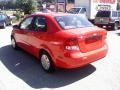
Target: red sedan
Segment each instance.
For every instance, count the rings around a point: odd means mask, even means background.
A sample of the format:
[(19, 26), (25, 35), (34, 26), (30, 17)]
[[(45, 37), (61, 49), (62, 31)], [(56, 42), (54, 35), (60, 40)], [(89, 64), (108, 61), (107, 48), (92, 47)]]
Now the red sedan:
[(42, 66), (45, 71), (50, 72), (54, 71), (56, 67), (63, 68), (75, 68), (83, 66), (100, 59), (106, 56), (108, 49), (106, 42), (106, 37), (107, 33), (106, 30), (97, 27), (90, 23), (84, 16), (69, 14), (52, 14), (54, 13), (48, 14), (37, 13), (27, 17), (23, 20), (21, 21), (19, 25), (17, 25), (13, 26), (13, 30), (11, 36), (11, 40), (12, 46), (15, 50), (19, 47), (23, 49), (36, 57), (40, 60)]

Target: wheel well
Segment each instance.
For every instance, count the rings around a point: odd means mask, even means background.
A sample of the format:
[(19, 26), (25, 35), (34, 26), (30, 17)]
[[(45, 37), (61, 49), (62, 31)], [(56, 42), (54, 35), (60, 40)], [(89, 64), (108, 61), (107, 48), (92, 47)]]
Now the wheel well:
[(11, 36), (11, 39), (14, 38), (12, 34)]
[(119, 21), (114, 22), (119, 24)]
[(42, 49), (40, 49), (39, 52), (39, 58), (41, 56), (42, 52), (47, 52), (48, 53), (46, 50)]

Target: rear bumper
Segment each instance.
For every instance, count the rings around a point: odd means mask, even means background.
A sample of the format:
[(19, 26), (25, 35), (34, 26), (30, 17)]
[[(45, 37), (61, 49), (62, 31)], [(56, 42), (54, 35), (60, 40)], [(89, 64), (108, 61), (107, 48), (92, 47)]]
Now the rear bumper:
[(106, 26), (107, 27), (111, 26), (109, 27), (111, 27), (115, 24), (113, 23), (110, 23), (106, 24), (94, 24), (100, 27)]
[(64, 57), (63, 57), (56, 59), (56, 65), (57, 67), (69, 69), (70, 68), (75, 68), (80, 67), (95, 61), (100, 59), (106, 56), (108, 49), (107, 45), (105, 45), (105, 46), (99, 49), (85, 53), (78, 52), (74, 53), (64, 53)]

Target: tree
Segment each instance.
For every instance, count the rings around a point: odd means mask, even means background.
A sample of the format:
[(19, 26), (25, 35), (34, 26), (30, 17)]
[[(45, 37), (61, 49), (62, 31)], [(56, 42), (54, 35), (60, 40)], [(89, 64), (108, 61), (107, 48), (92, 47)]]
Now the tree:
[(37, 9), (37, 1), (35, 0), (17, 0), (16, 3), (18, 9), (21, 10), (26, 14), (30, 14), (36, 11)]

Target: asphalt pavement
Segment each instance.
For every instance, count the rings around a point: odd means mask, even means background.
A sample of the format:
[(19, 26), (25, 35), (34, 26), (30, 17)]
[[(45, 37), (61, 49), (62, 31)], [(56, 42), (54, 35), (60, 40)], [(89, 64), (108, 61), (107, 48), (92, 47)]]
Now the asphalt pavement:
[(108, 31), (107, 41), (109, 48), (109, 49), (108, 53), (106, 57), (87, 66), (81, 68), (66, 70), (61, 69), (52, 74), (49, 74), (43, 71), (40, 65), (40, 63), (37, 59), (25, 52), (21, 50), (15, 50), (11, 47), (10, 42), (11, 44), (10, 37), (12, 27), (10, 26), (5, 29), (0, 29), (0, 90), (52, 90), (50, 89), (59, 90), (120, 90), (120, 30), (114, 31)]

